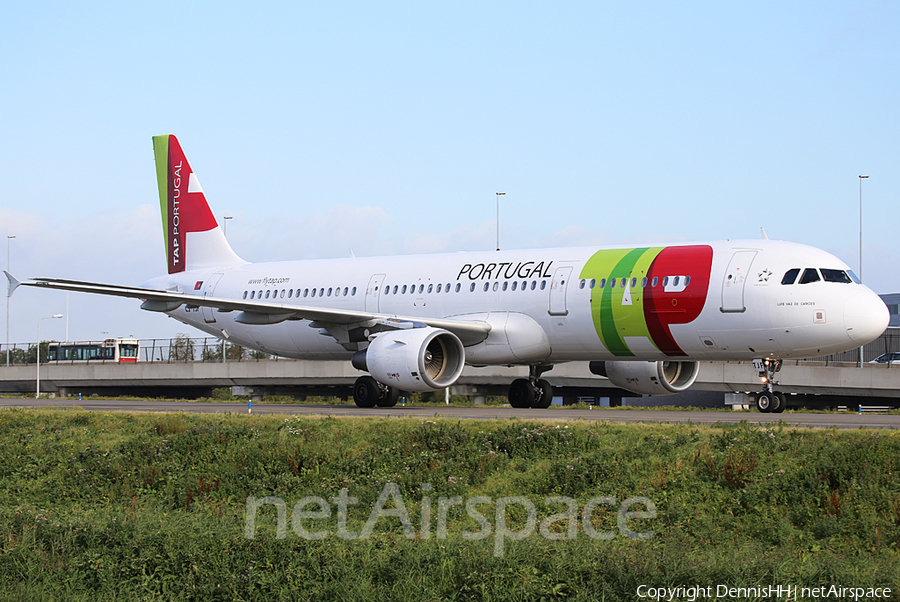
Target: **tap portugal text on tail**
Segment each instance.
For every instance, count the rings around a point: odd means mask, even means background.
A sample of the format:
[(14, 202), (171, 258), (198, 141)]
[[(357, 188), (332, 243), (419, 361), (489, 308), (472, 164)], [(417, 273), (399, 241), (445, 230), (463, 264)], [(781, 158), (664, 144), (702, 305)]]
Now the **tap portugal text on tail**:
[(762, 240), (598, 248), (588, 247), (259, 263), (247, 263), (233, 252), (176, 137), (170, 135), (153, 137), (168, 272), (137, 287), (48, 278), (19, 282), (9, 274), (10, 292), (21, 285), (140, 298), (142, 309), (164, 313), (203, 331), (247, 347), (293, 359), (351, 359), (355, 367), (368, 373), (355, 381), (354, 398), (359, 406), (394, 406), (401, 391), (429, 391), (451, 386), (466, 365), (528, 365), (530, 377), (511, 382), (508, 401), (515, 407), (549, 407), (553, 389), (542, 376), (558, 362), (588, 361), (592, 372), (631, 392), (658, 395), (684, 391), (696, 380), (699, 361), (753, 360), (765, 383), (756, 400), (760, 411), (783, 411), (786, 402), (774, 379), (783, 359), (825, 355), (858, 347), (877, 338), (888, 325), (888, 310), (879, 297), (860, 282), (845, 263), (823, 250), (790, 242)]

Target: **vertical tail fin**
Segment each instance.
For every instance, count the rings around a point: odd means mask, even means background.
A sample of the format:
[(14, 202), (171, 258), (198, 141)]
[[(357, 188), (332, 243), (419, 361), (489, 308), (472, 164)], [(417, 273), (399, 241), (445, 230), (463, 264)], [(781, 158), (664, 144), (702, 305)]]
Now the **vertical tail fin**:
[(246, 263), (235, 254), (226, 240), (216, 219), (177, 139), (174, 135), (153, 136), (153, 141), (168, 269), (169, 274), (195, 269), (220, 268)]

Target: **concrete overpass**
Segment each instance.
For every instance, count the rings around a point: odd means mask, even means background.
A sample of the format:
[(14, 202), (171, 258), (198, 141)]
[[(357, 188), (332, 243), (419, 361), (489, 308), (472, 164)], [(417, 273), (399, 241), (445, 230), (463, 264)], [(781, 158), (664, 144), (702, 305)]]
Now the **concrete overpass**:
[[(215, 388), (229, 387), (237, 394), (251, 395), (258, 400), (266, 395), (290, 395), (300, 399), (315, 395), (349, 398), (354, 380), (361, 374), (347, 362), (333, 361), (317, 362), (276, 359), (234, 361), (142, 362), (126, 364), (106, 362), (41, 364), (41, 391), (61, 396), (74, 396), (80, 394), (158, 396), (187, 398), (208, 397)], [(727, 403), (750, 403), (750, 397), (733, 395), (762, 390), (760, 380), (748, 362), (703, 363), (696, 383), (688, 392), (672, 396), (644, 397), (638, 402), (635, 395), (612, 386), (607, 379), (590, 374), (586, 362), (559, 364), (545, 376), (565, 404), (579, 401), (615, 405), (625, 396), (629, 405), (694, 405), (721, 406)], [(839, 405), (900, 405), (900, 366), (824, 361), (787, 361), (778, 375), (778, 389), (790, 395), (788, 404)], [(505, 396), (512, 379), (528, 377), (528, 369), (521, 367), (466, 368), (451, 392), (481, 400), (487, 395)], [(0, 392), (34, 394), (37, 366), (27, 365), (0, 366)]]

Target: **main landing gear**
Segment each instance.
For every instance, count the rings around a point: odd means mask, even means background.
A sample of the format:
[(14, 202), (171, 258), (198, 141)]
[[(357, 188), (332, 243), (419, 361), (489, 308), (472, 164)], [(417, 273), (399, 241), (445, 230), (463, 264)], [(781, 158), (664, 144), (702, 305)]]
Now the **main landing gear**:
[(370, 376), (363, 376), (358, 378), (355, 382), (353, 390), (355, 403), (359, 407), (369, 408), (374, 406), (385, 407), (391, 407), (395, 406), (400, 396), (400, 391), (394, 387), (386, 385), (380, 383)]
[(513, 408), (547, 408), (551, 405), (553, 393), (551, 383), (539, 377), (544, 373), (552, 369), (553, 365), (531, 365), (529, 369), (529, 379), (515, 379), (510, 387), (508, 397), (510, 404)]
[(773, 387), (779, 383), (774, 380), (775, 373), (781, 371), (782, 363), (781, 359), (758, 359), (753, 362), (755, 368), (764, 382), (764, 390), (756, 395), (756, 405), (758, 410), (763, 413), (780, 413), (784, 411), (786, 407), (786, 398), (783, 393), (775, 391)]

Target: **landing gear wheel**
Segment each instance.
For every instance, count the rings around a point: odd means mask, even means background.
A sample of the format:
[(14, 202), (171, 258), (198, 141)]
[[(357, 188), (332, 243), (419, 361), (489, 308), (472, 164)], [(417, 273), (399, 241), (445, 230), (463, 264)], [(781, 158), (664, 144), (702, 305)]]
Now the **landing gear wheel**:
[(399, 389), (390, 386), (386, 386), (386, 390), (382, 391), (382, 397), (378, 398), (377, 405), (380, 407), (394, 407), (399, 399), (400, 395)]
[(528, 379), (515, 379), (510, 386), (508, 397), (510, 404), (513, 408), (528, 408), (532, 407), (535, 401), (535, 391)]
[(549, 382), (544, 379), (537, 380), (537, 386), (540, 391), (540, 393), (532, 407), (545, 409), (551, 406), (553, 394), (553, 389)]
[(777, 407), (773, 408), (771, 411), (774, 413), (781, 413), (785, 411), (786, 407), (786, 395), (780, 392), (775, 392), (774, 394), (777, 398), (779, 403)]
[(358, 378), (355, 382), (353, 390), (355, 404), (359, 407), (366, 408), (374, 407), (378, 401), (381, 393), (376, 380), (370, 376), (363, 376)]
[(775, 403), (775, 398), (773, 392), (764, 391), (757, 394), (756, 399), (756, 405), (758, 410), (762, 413), (770, 413)]

